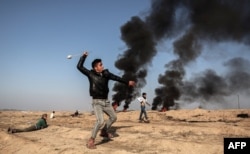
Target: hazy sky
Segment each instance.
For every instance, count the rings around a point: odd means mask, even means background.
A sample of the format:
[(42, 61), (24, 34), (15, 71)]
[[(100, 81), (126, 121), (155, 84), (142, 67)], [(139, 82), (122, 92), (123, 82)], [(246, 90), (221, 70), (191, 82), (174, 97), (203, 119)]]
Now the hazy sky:
[[(91, 110), (91, 99), (88, 92), (89, 84), (87, 78), (80, 73), (76, 68), (79, 57), (74, 57), (70, 60), (66, 58), (68, 54), (78, 54), (86, 50), (90, 52), (85, 64), (86, 67), (91, 68), (90, 64), (94, 58), (102, 58), (105, 67), (115, 74), (123, 75), (114, 65), (118, 55), (123, 53), (127, 48), (125, 44), (121, 39), (120, 27), (124, 24), (133, 16), (138, 16), (142, 17), (146, 14), (150, 7), (151, 0), (109, 0), (105, 1), (97, 0), (7, 0), (0, 0), (0, 68), (1, 72), (0, 79), (0, 109), (42, 110)], [(209, 44), (205, 46), (199, 59), (188, 65), (186, 78), (190, 77), (195, 73), (200, 72), (208, 68), (216, 68), (219, 73), (223, 71), (223, 60), (218, 62), (217, 57), (222, 56), (225, 61), (235, 56), (234, 53), (246, 58), (250, 59), (249, 46), (233, 42), (224, 42), (217, 44)], [(158, 53), (149, 68), (149, 74), (147, 78), (147, 84), (141, 91), (146, 91), (151, 102), (154, 96), (154, 89), (159, 86), (157, 82), (159, 74), (164, 73), (164, 65), (176, 56), (171, 52), (173, 48), (171, 45), (173, 40), (167, 40), (158, 45)], [(242, 100), (242, 107), (246, 108), (250, 107), (248, 99)], [(136, 102), (132, 102), (130, 109), (138, 109)], [(237, 96), (231, 98), (232, 104), (237, 103)], [(114, 82), (110, 81), (110, 100), (112, 93), (112, 86)], [(234, 51), (232, 54), (225, 54), (223, 50)], [(215, 54), (210, 54), (210, 50), (216, 51)]]

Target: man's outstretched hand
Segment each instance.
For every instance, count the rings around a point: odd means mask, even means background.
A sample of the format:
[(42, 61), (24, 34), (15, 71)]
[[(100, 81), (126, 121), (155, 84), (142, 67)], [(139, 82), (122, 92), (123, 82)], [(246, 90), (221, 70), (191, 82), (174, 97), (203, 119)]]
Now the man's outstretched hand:
[(136, 85), (135, 81), (129, 81), (128, 85), (132, 87), (134, 87)]
[(86, 51), (84, 51), (83, 56), (87, 57), (88, 56), (88, 52)]

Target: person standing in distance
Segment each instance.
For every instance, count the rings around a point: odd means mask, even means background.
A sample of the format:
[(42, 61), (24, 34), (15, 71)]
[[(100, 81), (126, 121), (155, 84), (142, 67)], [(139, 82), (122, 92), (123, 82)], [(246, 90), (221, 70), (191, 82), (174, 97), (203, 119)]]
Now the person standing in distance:
[(51, 120), (52, 119), (55, 118), (55, 111), (53, 111), (50, 115)]
[[(139, 118), (140, 123), (141, 122), (146, 121), (144, 122), (149, 122), (148, 119), (147, 113), (146, 110), (146, 103), (149, 107), (150, 105), (147, 101), (147, 97), (146, 99), (147, 94), (145, 92), (141, 94), (143, 95), (142, 96), (138, 98), (139, 103), (140, 101), (141, 110)], [(147, 120), (145, 121), (142, 117), (144, 114), (144, 118)]]
[[(91, 149), (95, 149), (96, 148), (95, 143), (95, 139), (100, 128), (102, 128), (100, 136), (110, 138), (114, 136), (110, 133), (109, 134), (109, 129), (113, 123), (117, 120), (117, 117), (115, 112), (113, 108), (108, 99), (108, 95), (109, 91), (108, 84), (109, 80), (112, 80), (120, 82), (128, 85), (129, 86), (135, 86), (135, 82), (133, 81), (128, 81), (124, 79), (109, 72), (108, 69), (104, 69), (104, 67), (101, 59), (94, 59), (92, 63), (92, 69), (90, 70), (83, 66), (84, 63), (87, 56), (88, 56), (88, 52), (84, 52), (79, 61), (77, 65), (77, 69), (82, 73), (88, 77), (89, 83), (90, 84), (89, 91), (90, 95), (92, 98), (92, 106), (97, 120), (92, 131), (92, 135), (88, 141), (86, 146)], [(103, 113), (107, 114), (109, 118), (107, 122), (105, 124)]]

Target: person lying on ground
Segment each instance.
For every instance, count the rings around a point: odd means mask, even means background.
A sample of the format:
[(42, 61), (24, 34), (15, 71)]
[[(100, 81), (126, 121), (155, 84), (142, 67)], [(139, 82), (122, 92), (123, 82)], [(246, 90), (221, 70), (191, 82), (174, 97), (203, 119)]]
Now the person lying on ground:
[(43, 114), (41, 118), (37, 121), (37, 123), (29, 127), (22, 129), (13, 128), (9, 127), (8, 129), (8, 133), (12, 134), (13, 133), (27, 132), (39, 130), (45, 128), (47, 128), (48, 127), (46, 119), (47, 119), (47, 114)]

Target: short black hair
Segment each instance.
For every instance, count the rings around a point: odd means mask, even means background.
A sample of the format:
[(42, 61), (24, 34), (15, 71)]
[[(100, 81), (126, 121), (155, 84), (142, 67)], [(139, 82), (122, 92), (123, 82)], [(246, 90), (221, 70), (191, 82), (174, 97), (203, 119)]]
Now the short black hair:
[(97, 63), (98, 63), (103, 61), (100, 59), (95, 59), (94, 61), (93, 59), (92, 66), (93, 70), (94, 68), (95, 67)]
[(42, 118), (47, 117), (47, 114), (45, 113), (46, 114), (42, 114)]
[(145, 91), (144, 93), (143, 91), (142, 95), (146, 95)]

